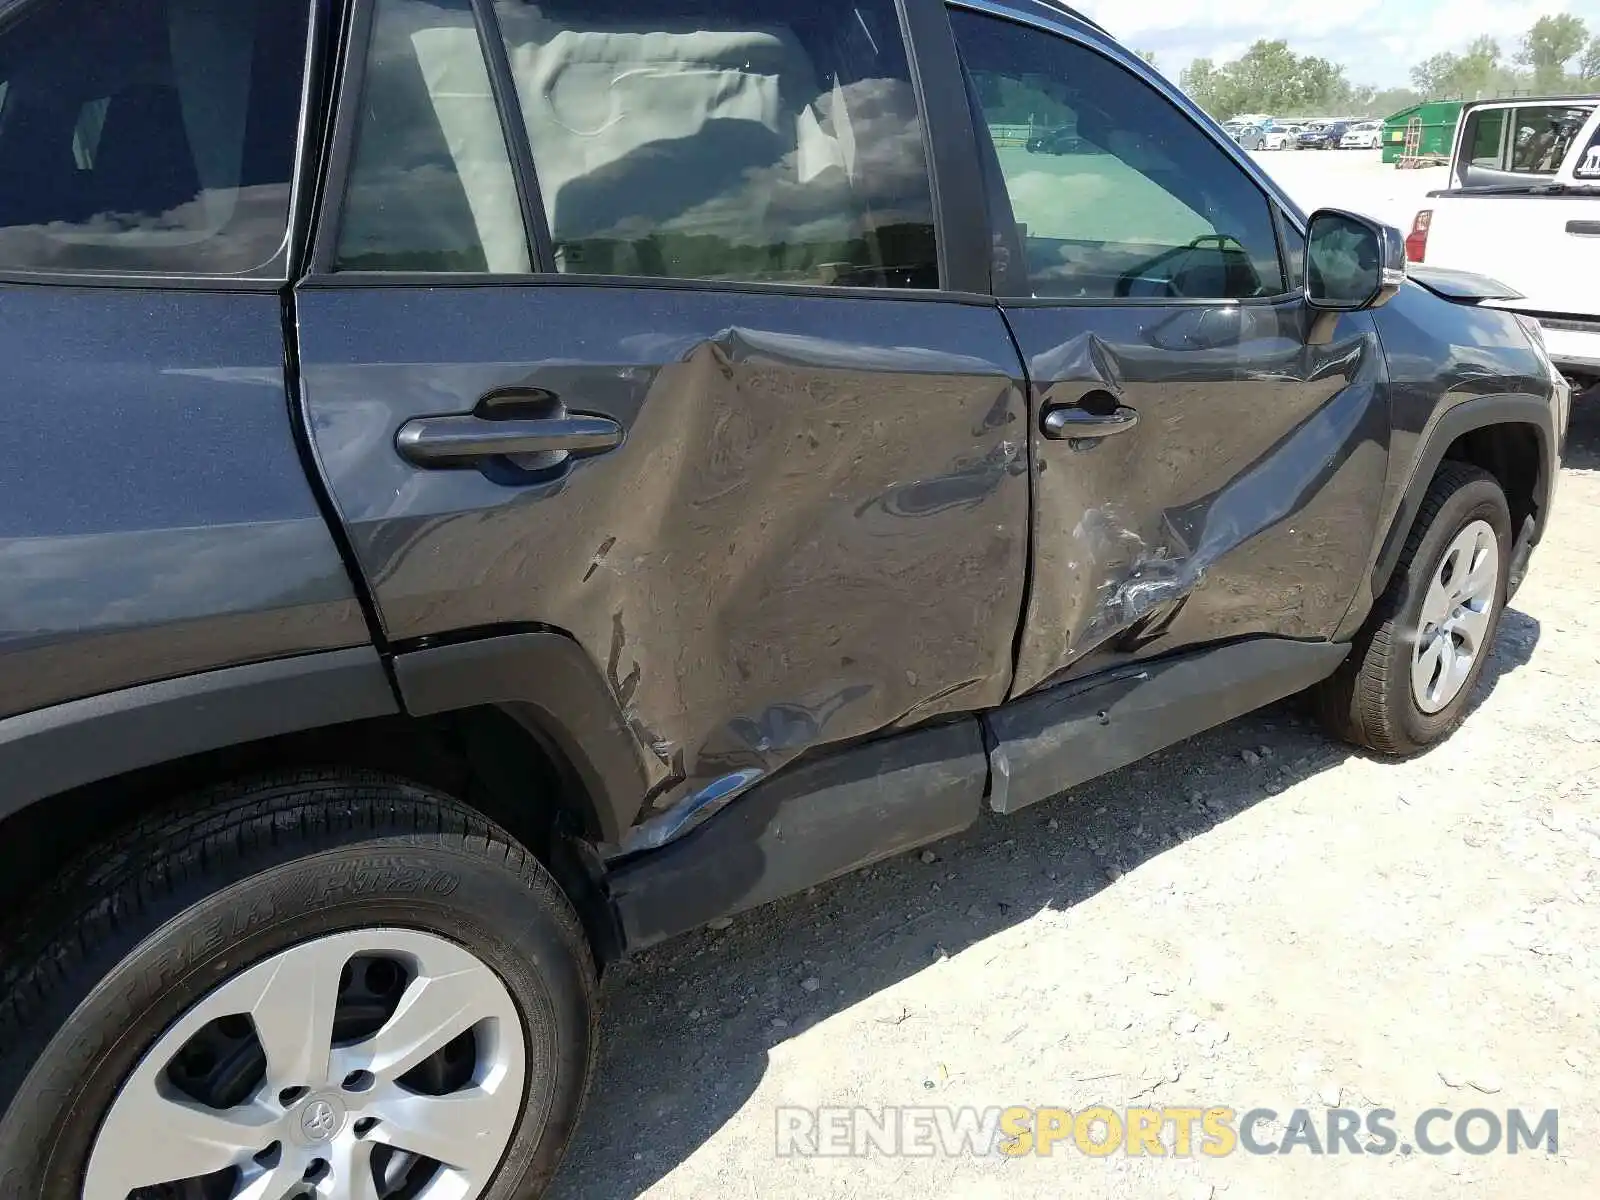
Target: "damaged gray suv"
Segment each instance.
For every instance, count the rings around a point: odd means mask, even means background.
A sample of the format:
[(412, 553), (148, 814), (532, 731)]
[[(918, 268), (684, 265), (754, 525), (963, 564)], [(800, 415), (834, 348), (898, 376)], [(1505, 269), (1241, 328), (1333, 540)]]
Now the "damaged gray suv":
[[(0, 367), (8, 417), (0, 489), (0, 1192), (20, 1200), (511, 1200), (544, 1190), (572, 1134), (596, 1056), (596, 971), (652, 943), (1041, 800), (1256, 707), (1309, 689), (1334, 735), (1388, 755), (1421, 751), (1457, 726), (1549, 516), (1570, 392), (1493, 280), (1407, 268), (1398, 232), (1347, 212), (1304, 213), (1181, 94), (1086, 20), (1029, 0), (0, 0)], [(1059, 154), (1028, 152), (1044, 132), (1067, 129)]]

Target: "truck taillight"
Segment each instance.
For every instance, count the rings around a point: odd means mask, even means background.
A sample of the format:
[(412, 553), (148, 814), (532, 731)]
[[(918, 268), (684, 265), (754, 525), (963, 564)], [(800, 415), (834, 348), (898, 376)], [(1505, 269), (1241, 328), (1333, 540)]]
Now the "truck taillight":
[(1421, 263), (1425, 261), (1429, 229), (1431, 224), (1432, 210), (1421, 210), (1416, 214), (1411, 231), (1405, 241), (1406, 255), (1408, 262)]

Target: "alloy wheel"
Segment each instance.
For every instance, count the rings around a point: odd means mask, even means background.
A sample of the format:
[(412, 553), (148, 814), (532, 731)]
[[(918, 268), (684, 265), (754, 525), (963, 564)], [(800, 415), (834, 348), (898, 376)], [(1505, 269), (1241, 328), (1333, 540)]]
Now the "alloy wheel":
[(368, 929), (328, 935), (288, 948), (244, 970), (207, 994), (159, 1037), (118, 1090), (91, 1147), (81, 1200), (477, 1200), (492, 1179), (520, 1117), (527, 1068), (522, 1020), (503, 981), (474, 955), (444, 938), (410, 929)]
[(1422, 713), (1432, 714), (1441, 711), (1458, 696), (1487, 647), (1486, 642), (1499, 592), (1500, 553), (1494, 528), (1484, 520), (1475, 520), (1466, 525), (1449, 544), (1430, 580), (1422, 606), (1418, 632), (1414, 642), (1411, 673), (1413, 697)]

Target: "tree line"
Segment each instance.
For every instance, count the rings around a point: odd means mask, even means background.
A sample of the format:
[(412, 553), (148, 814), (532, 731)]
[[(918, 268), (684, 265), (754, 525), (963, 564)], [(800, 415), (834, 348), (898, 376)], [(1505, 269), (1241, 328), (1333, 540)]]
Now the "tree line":
[(1561, 95), (1600, 91), (1600, 32), (1592, 33), (1583, 18), (1566, 13), (1539, 17), (1508, 54), (1495, 38), (1480, 35), (1461, 52), (1439, 52), (1411, 69), (1412, 87), (1382, 89), (1350, 82), (1343, 66), (1320, 56), (1296, 54), (1285, 40), (1258, 40), (1238, 59), (1219, 65), (1207, 57), (1194, 60), (1180, 75), (1179, 86), (1212, 115), (1222, 120), (1239, 114), (1384, 116), (1428, 99), (1477, 99), (1524, 94)]

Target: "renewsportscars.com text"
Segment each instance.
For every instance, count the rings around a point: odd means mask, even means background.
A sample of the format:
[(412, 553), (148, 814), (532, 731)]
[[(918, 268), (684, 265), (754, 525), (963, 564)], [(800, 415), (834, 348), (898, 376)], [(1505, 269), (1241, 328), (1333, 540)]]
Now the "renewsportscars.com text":
[(1389, 1108), (1278, 1111), (1264, 1106), (1241, 1111), (1229, 1107), (1175, 1106), (1139, 1108), (963, 1107), (914, 1106), (876, 1109), (850, 1107), (778, 1108), (776, 1115), (776, 1151), (779, 1157), (1012, 1157), (1076, 1152), (1087, 1156), (1222, 1157), (1242, 1152), (1253, 1155), (1409, 1155), (1559, 1153), (1559, 1111), (1432, 1108), (1406, 1120)]

